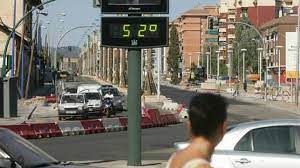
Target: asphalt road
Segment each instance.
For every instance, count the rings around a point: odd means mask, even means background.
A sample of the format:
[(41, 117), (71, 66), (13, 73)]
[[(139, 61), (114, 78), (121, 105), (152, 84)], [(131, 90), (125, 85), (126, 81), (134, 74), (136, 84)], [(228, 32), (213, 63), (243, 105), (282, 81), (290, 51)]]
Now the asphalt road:
[[(127, 147), (128, 141), (127, 132), (117, 132), (115, 133), (110, 133), (90, 135), (83, 136), (65, 137), (54, 138), (50, 139), (32, 140), (30, 141), (32, 142), (59, 160), (75, 160), (79, 161), (84, 160), (127, 160)], [(172, 147), (174, 142), (186, 141), (188, 138), (188, 134), (185, 127), (185, 124), (179, 124), (179, 125), (142, 130), (142, 160), (167, 160), (170, 155), (173, 151)], [(298, 115), (287, 112), (289, 111), (284, 111), (267, 107), (268, 106), (240, 102), (229, 100), (230, 104), (229, 109), (229, 120), (230, 124), (256, 120), (278, 118), (292, 118), (299, 117)], [(188, 103), (191, 98), (195, 93), (180, 90), (168, 87), (162, 87), (162, 94), (173, 99), (175, 101)], [(88, 79), (84, 79), (82, 80), (91, 81)]]

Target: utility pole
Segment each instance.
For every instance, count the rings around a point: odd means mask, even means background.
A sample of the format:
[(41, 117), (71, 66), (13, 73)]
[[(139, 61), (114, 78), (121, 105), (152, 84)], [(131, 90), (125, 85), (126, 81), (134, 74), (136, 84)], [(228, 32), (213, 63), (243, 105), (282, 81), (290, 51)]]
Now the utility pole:
[(245, 54), (247, 50), (248, 49), (241, 49), (241, 50), (243, 53), (243, 83), (244, 85), (246, 81), (245, 72)]
[(216, 51), (217, 55), (217, 80), (219, 80), (220, 72), (220, 51), (218, 51), (220, 50)]
[(257, 49), (259, 53), (259, 66), (258, 64), (259, 67), (258, 72), (260, 77), (260, 81), (262, 81), (262, 56), (263, 48), (259, 48)]

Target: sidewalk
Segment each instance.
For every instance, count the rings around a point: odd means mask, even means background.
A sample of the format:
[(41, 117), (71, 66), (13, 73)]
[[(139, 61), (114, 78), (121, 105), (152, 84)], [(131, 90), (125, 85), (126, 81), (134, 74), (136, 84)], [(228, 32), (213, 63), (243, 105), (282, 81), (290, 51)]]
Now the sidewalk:
[[(262, 105), (266, 105), (267, 107), (274, 108), (281, 110), (289, 111), (290, 112), (295, 114), (300, 115), (300, 107), (298, 107), (294, 104), (286, 102), (277, 101), (273, 101), (269, 100), (265, 101), (265, 100), (260, 98), (259, 95), (255, 95), (254, 93), (249, 93), (245, 94), (241, 93), (243, 94), (235, 98), (236, 100), (245, 102), (254, 103)], [(183, 86), (173, 85), (166, 81), (163, 81), (162, 84), (163, 85), (170, 87), (171, 87), (182, 90), (194, 92), (205, 92), (209, 90), (204, 90), (199, 87), (196, 87), (186, 88), (186, 86)], [(231, 94), (224, 91), (225, 90), (220, 90), (221, 92), (220, 94), (225, 97), (231, 99), (233, 99), (233, 98)], [(218, 92), (218, 90), (215, 91)]]
[(44, 86), (37, 89), (33, 92), (32, 97), (32, 98), (26, 100), (24, 99), (18, 100), (18, 117), (14, 118), (0, 118), (0, 125), (7, 125), (20, 124), (28, 120), (26, 119), (30, 116), (30, 115), (33, 110), (34, 110), (30, 120), (29, 119), (28, 122), (36, 123), (37, 122), (46, 122), (50, 119), (46, 119), (57, 115), (56, 109), (55, 111), (54, 106), (56, 105), (46, 106), (44, 104), (45, 97), (43, 96), (50, 95), (53, 91), (53, 85), (51, 84), (45, 84)]

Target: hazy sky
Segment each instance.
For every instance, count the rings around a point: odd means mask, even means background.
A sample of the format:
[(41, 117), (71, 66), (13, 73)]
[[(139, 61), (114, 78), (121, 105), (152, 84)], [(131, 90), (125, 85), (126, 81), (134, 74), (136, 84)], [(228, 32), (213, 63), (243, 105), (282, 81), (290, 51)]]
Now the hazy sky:
[[(93, 23), (99, 24), (100, 12), (100, 8), (93, 8), (93, 0), (58, 0), (52, 3), (45, 6), (44, 12), (48, 12), (48, 17), (41, 16), (42, 24), (48, 29), (43, 29), (45, 35), (47, 31), (50, 35), (51, 46), (55, 46), (60, 35), (67, 30), (73, 27), (90, 25)], [(170, 18), (173, 19), (175, 18), (185, 11), (190, 9), (200, 3), (202, 5), (208, 5), (206, 4), (215, 5), (218, 0), (170, 0)], [(93, 30), (90, 28), (86, 28), (73, 31), (65, 37), (60, 46), (67, 46), (72, 45), (77, 46), (83, 44), (84, 40), (86, 40), (86, 34), (88, 34)], [(66, 16), (63, 17), (57, 14), (60, 13), (66, 13)], [(59, 20), (64, 20), (64, 22), (60, 22)]]

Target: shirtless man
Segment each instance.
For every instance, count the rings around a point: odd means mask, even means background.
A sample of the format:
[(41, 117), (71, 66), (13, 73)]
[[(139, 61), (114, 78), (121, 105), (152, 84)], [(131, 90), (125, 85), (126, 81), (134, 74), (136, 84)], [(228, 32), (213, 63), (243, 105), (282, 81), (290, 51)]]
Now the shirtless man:
[(190, 145), (186, 148), (173, 154), (170, 159), (168, 163), (167, 168), (211, 168), (210, 164), (210, 160), (216, 146), (222, 139), (226, 131), (227, 109), (227, 104), (224, 98), (218, 95), (208, 94), (199, 94), (193, 98), (190, 104), (189, 111), (189, 119), (188, 126), (191, 137)]

